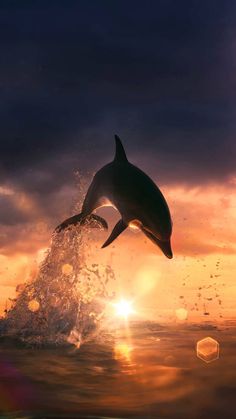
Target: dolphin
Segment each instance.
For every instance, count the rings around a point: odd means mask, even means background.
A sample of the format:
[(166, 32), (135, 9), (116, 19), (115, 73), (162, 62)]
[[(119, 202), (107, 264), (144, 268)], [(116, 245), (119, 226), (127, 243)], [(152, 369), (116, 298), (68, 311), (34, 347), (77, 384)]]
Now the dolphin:
[(172, 232), (172, 224), (170, 212), (166, 201), (160, 190), (147, 174), (129, 162), (119, 136), (115, 135), (116, 149), (114, 160), (100, 169), (95, 175), (85, 197), (82, 207), (82, 212), (67, 219), (55, 229), (59, 232), (72, 225), (83, 224), (88, 220), (95, 221), (106, 230), (108, 227), (106, 221), (101, 217), (92, 213), (97, 209), (104, 206), (113, 206), (119, 211), (121, 218), (113, 229), (110, 235), (101, 248), (104, 248), (113, 242), (128, 226), (133, 227), (137, 227), (156, 245), (160, 248), (166, 257), (171, 259), (173, 257), (170, 240)]

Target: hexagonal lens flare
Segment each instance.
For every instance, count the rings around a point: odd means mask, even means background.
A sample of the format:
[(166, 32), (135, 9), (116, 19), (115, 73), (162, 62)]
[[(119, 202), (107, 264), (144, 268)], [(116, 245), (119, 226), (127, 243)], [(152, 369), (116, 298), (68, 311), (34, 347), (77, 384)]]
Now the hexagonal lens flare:
[(209, 363), (219, 358), (219, 343), (214, 339), (210, 337), (207, 337), (197, 342), (196, 350), (197, 352), (197, 356), (204, 361), (204, 362)]

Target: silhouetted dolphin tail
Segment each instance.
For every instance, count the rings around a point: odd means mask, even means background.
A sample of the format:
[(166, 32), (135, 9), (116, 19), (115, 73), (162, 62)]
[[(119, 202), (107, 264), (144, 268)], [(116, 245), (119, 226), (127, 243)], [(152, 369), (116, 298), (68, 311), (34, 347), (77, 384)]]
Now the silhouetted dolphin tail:
[(114, 241), (127, 227), (127, 225), (122, 219), (118, 221), (118, 222), (113, 229), (110, 235), (103, 245), (102, 244), (102, 248), (104, 248), (106, 247)]
[(128, 161), (124, 148), (120, 139), (117, 135), (115, 135), (116, 149), (114, 160), (115, 161)]
[(162, 241), (158, 239), (151, 233), (144, 228), (142, 228), (142, 230), (147, 237), (156, 244), (157, 244), (167, 258), (172, 259), (173, 257), (170, 240), (164, 241)]
[[(108, 229), (108, 226), (106, 220), (101, 217), (95, 214), (93, 214), (86, 216), (82, 213), (79, 214), (71, 217), (62, 222), (55, 230), (56, 232), (60, 232), (65, 229), (73, 225), (75, 225), (74, 226), (78, 224), (83, 225), (87, 222), (93, 226), (97, 227), (98, 225), (104, 229)], [(95, 221), (95, 225), (93, 225), (93, 221)]]

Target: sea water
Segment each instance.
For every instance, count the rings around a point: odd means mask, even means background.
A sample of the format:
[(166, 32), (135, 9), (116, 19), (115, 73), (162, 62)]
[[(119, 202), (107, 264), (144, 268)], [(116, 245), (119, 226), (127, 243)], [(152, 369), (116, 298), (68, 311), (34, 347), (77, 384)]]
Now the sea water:
[[(184, 419), (235, 418), (236, 371), (235, 366), (235, 323), (194, 325), (186, 323), (171, 325), (140, 321), (136, 322), (120, 321), (115, 326), (106, 321), (105, 308), (108, 302), (112, 301), (113, 295), (109, 295), (107, 284), (114, 279), (114, 274), (110, 266), (102, 266), (98, 264), (87, 265), (87, 238), (89, 226), (79, 229), (73, 228), (53, 237), (51, 245), (34, 282), (22, 284), (17, 298), (0, 323), (0, 418), (84, 418), (88, 417), (131, 418), (157, 418)], [(208, 364), (197, 356), (196, 347), (198, 341), (209, 336), (217, 341), (220, 348), (219, 357)]]

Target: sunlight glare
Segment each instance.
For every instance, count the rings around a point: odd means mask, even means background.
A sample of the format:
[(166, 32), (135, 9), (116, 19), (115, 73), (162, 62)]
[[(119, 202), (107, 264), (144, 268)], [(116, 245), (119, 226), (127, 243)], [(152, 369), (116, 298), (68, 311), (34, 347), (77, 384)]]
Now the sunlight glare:
[(125, 300), (121, 299), (123, 300), (121, 300), (115, 304), (114, 305), (116, 312), (116, 314), (117, 316), (127, 318), (130, 314), (134, 313), (132, 306), (132, 302)]

